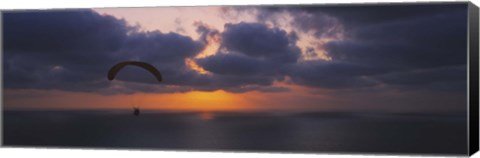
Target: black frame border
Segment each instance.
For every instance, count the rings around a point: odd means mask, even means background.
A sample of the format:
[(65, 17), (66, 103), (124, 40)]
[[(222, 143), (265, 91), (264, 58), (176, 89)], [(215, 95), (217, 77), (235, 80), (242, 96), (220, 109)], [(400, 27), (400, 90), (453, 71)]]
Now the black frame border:
[(479, 10), (477, 6), (471, 2), (469, 2), (468, 7), (468, 55), (469, 80), (468, 87), (468, 124), (468, 151), (469, 155), (473, 155), (475, 153), (479, 150)]

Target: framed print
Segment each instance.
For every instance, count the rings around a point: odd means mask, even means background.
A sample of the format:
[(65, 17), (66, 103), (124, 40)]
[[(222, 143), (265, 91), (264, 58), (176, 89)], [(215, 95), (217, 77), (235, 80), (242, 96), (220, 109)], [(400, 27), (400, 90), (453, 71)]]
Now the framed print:
[(274, 5), (153, 7), (26, 10), (2, 10), (2, 83), (3, 147), (43, 147), (117, 149), (269, 152), (304, 153), (359, 153), (445, 155), (471, 155), (478, 150), (479, 89), (478, 8), (471, 2), (433, 2), (417, 3)]

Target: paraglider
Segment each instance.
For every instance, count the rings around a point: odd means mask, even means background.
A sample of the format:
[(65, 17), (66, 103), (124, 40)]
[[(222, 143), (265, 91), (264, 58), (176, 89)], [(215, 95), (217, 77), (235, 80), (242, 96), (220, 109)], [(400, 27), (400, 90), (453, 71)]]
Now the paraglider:
[(140, 110), (139, 107), (134, 107), (134, 113), (132, 113), (136, 116), (138, 116), (140, 114)]
[(153, 66), (150, 64), (144, 62), (132, 61), (123, 61), (125, 62), (121, 62), (115, 65), (109, 70), (108, 75), (108, 80), (113, 80), (116, 76), (119, 71), (126, 66), (131, 65), (140, 67), (145, 69), (154, 75), (159, 82), (163, 81), (162, 80), (162, 76), (160, 72)]
[[(161, 82), (162, 80), (162, 76), (160, 72), (153, 66), (150, 64), (144, 62), (134, 61), (123, 61), (125, 62), (121, 62), (113, 66), (109, 71), (107, 76), (108, 80), (112, 80), (116, 77), (118, 72), (123, 68), (126, 66), (130, 65), (137, 66), (143, 68), (148, 71), (155, 76), (158, 81)], [(133, 115), (135, 116), (139, 116), (140, 114), (140, 108), (136, 106), (135, 105)]]

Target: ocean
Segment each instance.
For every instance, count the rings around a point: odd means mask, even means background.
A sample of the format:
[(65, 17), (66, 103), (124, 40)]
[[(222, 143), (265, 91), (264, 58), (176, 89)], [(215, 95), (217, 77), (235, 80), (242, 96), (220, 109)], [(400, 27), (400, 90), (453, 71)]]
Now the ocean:
[(3, 112), (3, 142), (5, 146), (32, 147), (48, 147), (124, 149), (169, 150), (221, 151), (273, 152), (306, 153), (369, 153), (392, 154), (425, 154), (429, 155), (448, 154), (459, 155), (467, 153), (467, 121), (465, 115), (404, 114), (391, 114), (327, 112), (293, 113), (246, 112), (214, 112), (210, 113), (186, 112), (142, 111), (140, 116), (133, 116), (132, 111), (122, 110), (7, 110)]

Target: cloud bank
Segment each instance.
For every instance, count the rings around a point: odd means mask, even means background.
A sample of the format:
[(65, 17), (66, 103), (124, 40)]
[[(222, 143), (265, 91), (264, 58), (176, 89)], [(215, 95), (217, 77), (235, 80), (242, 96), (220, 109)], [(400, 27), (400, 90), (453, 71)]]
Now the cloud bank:
[[(253, 22), (226, 23), (221, 31), (200, 22), (192, 25), (196, 27), (200, 38), (196, 39), (180, 32), (142, 31), (136, 26), (129, 25), (125, 20), (106, 15), (102, 15), (91, 10), (42, 11), (7, 12), (3, 14), (4, 48), (4, 87), (11, 89), (47, 89), (114, 94), (142, 92), (153, 93), (224, 90), (235, 93), (258, 91), (268, 93), (289, 91), (288, 85), (294, 85), (333, 90), (395, 89), (406, 90), (426, 90), (462, 93), (466, 90), (466, 71), (467, 7), (463, 4), (434, 4), (409, 6), (400, 5), (382, 6), (300, 6), (278, 7), (249, 7), (223, 8), (234, 13), (243, 14), (248, 13), (254, 14), (257, 20)], [(161, 71), (165, 81), (159, 84), (145, 71), (134, 67), (126, 68), (119, 75), (116, 81), (111, 82), (106, 79), (107, 70), (116, 63), (126, 60), (136, 60), (148, 62)], [(214, 53), (203, 57), (198, 57), (210, 44), (214, 37), (220, 46)], [(322, 55), (319, 50), (331, 60), (316, 59), (308, 61), (306, 57)], [(194, 69), (187, 61), (191, 61), (207, 73), (202, 73)], [(278, 20), (279, 15), (291, 17), (286, 23)], [(307, 43), (305, 37), (310, 39)]]

